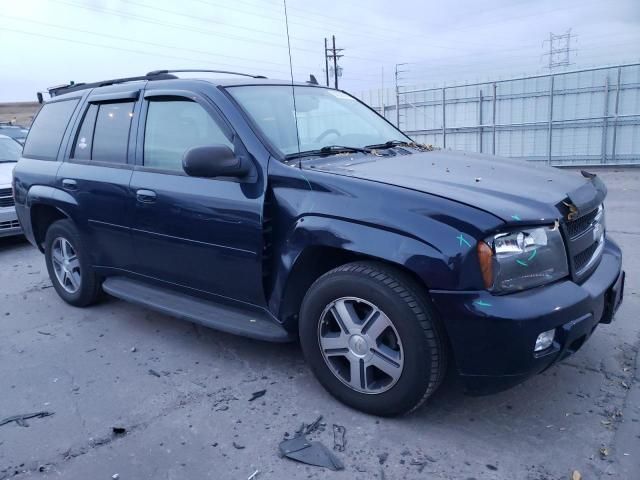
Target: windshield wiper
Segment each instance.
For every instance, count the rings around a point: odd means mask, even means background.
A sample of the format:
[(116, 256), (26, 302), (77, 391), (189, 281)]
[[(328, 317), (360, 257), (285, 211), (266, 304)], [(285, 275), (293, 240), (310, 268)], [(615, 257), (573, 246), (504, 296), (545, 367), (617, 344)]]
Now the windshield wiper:
[(17, 160), (4, 160), (0, 159), (0, 163), (17, 163)]
[(365, 148), (357, 147), (346, 146), (336, 145), (330, 145), (317, 149), (293, 153), (286, 155), (285, 158), (287, 160), (295, 158), (311, 156), (317, 156), (332, 155), (342, 153), (358, 152), (359, 153), (370, 153), (370, 149), (366, 147)]
[(379, 144), (367, 145), (366, 148), (371, 149), (386, 149), (391, 148), (397, 146), (411, 146), (412, 144), (408, 142), (399, 140), (391, 140), (384, 143)]

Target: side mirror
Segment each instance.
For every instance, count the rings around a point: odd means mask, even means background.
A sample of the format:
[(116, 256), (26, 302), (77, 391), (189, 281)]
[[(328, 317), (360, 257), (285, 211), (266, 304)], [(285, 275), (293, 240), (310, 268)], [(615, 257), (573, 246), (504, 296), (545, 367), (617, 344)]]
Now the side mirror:
[(250, 170), (248, 160), (237, 157), (231, 149), (225, 145), (219, 144), (217, 145), (199, 146), (188, 149), (185, 153), (182, 160), (183, 168), (187, 175), (195, 177), (204, 177), (206, 178), (224, 176), (222, 177), (243, 177), (248, 174)]

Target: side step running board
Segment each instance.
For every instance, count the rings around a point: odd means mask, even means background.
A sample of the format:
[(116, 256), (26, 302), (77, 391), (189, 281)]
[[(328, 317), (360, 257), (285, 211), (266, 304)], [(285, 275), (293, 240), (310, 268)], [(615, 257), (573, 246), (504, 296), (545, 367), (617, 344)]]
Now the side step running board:
[(207, 327), (234, 334), (272, 342), (286, 342), (293, 341), (294, 337), (289, 333), (266, 311), (248, 311), (211, 302), (206, 300), (125, 277), (109, 277), (103, 283), (102, 287), (105, 292), (115, 297), (153, 309), (171, 316), (197, 323)]

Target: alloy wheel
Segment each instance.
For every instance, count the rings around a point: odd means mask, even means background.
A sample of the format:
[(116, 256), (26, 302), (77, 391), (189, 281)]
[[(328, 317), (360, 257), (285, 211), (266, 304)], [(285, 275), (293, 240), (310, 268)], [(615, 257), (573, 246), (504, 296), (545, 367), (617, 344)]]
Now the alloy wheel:
[(52, 244), (51, 257), (54, 269), (55, 275), (60, 285), (69, 293), (73, 294), (77, 292), (81, 285), (81, 278), (80, 263), (77, 254), (75, 250), (69, 241), (62, 237), (57, 237)]
[(323, 311), (318, 327), (318, 341), (325, 362), (334, 375), (353, 390), (367, 394), (378, 394), (387, 391), (399, 380), (403, 370), (404, 359), (401, 339), (391, 319), (378, 307), (372, 303), (358, 297), (344, 297), (332, 301)]

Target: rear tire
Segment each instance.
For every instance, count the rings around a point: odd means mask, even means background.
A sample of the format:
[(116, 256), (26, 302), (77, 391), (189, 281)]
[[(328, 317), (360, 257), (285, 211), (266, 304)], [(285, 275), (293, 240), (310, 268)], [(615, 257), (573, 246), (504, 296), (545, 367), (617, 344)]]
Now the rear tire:
[(84, 307), (96, 302), (100, 296), (101, 291), (99, 279), (91, 266), (87, 252), (82, 243), (77, 228), (69, 219), (62, 219), (51, 224), (47, 231), (44, 244), (47, 269), (52, 283), (57, 293), (65, 302), (78, 307)]
[(355, 262), (338, 267), (320, 277), (311, 287), (303, 300), (300, 317), (299, 334), (304, 355), (312, 370), (322, 385), (340, 401), (361, 411), (382, 416), (394, 416), (412, 411), (424, 403), (439, 387), (446, 373), (447, 348), (444, 333), (438, 322), (420, 285), (403, 271), (379, 262)]

